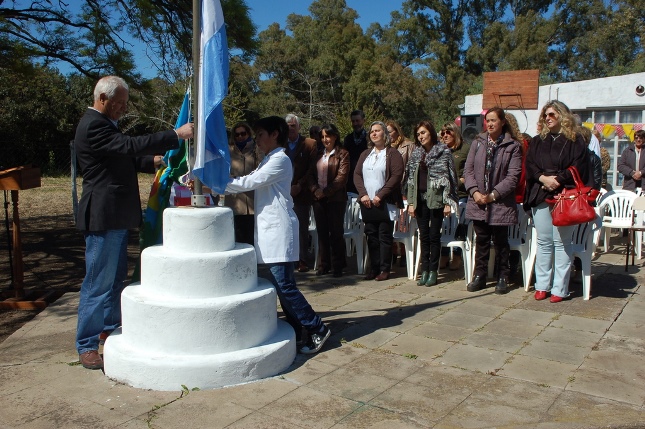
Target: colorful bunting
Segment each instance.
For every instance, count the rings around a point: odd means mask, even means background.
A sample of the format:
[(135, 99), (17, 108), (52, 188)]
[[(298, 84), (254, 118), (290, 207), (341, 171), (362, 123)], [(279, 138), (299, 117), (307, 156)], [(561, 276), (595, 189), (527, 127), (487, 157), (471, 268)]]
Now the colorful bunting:
[(609, 138), (614, 132), (620, 138), (627, 137), (630, 141), (634, 141), (634, 133), (635, 131), (644, 129), (644, 123), (624, 124), (614, 124), (596, 123), (596, 124), (585, 122), (582, 125), (592, 130), (596, 130), (600, 133), (606, 138)]

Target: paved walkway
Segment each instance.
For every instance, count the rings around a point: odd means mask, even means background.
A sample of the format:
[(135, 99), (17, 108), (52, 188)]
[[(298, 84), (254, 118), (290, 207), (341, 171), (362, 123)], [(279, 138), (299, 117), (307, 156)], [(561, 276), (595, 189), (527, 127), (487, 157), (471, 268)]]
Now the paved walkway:
[(593, 261), (594, 285), (590, 302), (581, 300), (581, 284), (573, 283), (573, 299), (560, 303), (538, 302), (520, 287), (498, 297), (491, 288), (475, 293), (466, 293), (464, 280), (455, 272), (440, 273), (440, 285), (422, 288), (405, 278), (403, 268), (388, 282), (366, 282), (354, 274), (341, 279), (319, 278), (310, 273), (299, 275), (300, 284), (313, 306), (330, 325), (334, 333), (319, 355), (308, 358), (300, 355), (286, 373), (251, 384), (210, 391), (186, 391), (160, 392), (141, 390), (111, 381), (100, 371), (85, 370), (78, 365), (74, 347), (78, 293), (65, 295), (0, 345), (0, 428), (287, 428), (487, 428), (491, 427), (560, 428), (645, 427), (645, 315), (644, 270), (641, 264), (624, 273), (624, 256), (610, 252)]

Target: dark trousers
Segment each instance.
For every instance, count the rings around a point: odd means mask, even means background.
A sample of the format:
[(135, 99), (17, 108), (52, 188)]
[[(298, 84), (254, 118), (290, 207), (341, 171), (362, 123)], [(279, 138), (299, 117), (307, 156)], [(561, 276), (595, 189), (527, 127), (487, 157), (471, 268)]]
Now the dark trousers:
[(510, 250), (508, 240), (508, 226), (500, 225), (490, 225), (483, 221), (473, 221), (474, 229), (476, 236), (475, 261), (475, 267), (474, 274), (477, 276), (487, 277), (491, 240), (495, 247), (495, 265), (498, 278), (508, 278), (509, 270), (509, 256)]
[(309, 233), (309, 223), (311, 207), (311, 204), (295, 203), (294, 201), (294, 211), (298, 219), (299, 225), (298, 237), (299, 239), (299, 261), (308, 264)]
[(241, 243), (246, 243), (254, 246), (254, 230), (255, 224), (254, 215), (234, 215), (234, 223), (235, 241)]
[(346, 266), (345, 255), (344, 226), (344, 219), (346, 202), (329, 202), (326, 197), (313, 203), (313, 208), (318, 236), (319, 250), (319, 267), (325, 271), (333, 267), (333, 271), (339, 271)]
[(392, 250), (394, 221), (382, 221), (380, 222), (365, 222), (364, 232), (366, 236), (370, 260), (371, 272), (377, 274), (381, 272), (389, 273), (391, 268)]
[(435, 209), (428, 208), (424, 200), (420, 199), (421, 203), (418, 206), (415, 212), (419, 231), (419, 236), (421, 247), (421, 256), (420, 254), (422, 272), (433, 271), (437, 271), (439, 263), (441, 248), (441, 230), (443, 223), (443, 208)]

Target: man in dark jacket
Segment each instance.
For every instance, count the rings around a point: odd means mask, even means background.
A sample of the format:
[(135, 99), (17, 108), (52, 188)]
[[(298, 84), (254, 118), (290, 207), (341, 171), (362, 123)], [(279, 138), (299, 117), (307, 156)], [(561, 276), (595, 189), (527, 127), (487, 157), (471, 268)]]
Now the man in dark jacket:
[(127, 253), (128, 229), (139, 227), (142, 217), (137, 176), (137, 171), (154, 171), (155, 155), (178, 147), (180, 139), (190, 138), (193, 134), (193, 124), (187, 124), (176, 130), (165, 131), (138, 137), (129, 137), (118, 131), (117, 122), (126, 111), (130, 89), (122, 78), (114, 76), (108, 76), (100, 79), (95, 88), (93, 106), (88, 108), (77, 127), (74, 145), (83, 177), (83, 192), (79, 203), (77, 215), (77, 228), (84, 233), (86, 245), (86, 274), (81, 287), (76, 338), (76, 346), (81, 364), (88, 369), (101, 369), (104, 362), (98, 352), (99, 341), (121, 324), (120, 298), (127, 272)]
[[(308, 258), (309, 226), (310, 213), (313, 200), (313, 196), (307, 184), (308, 176), (309, 171), (316, 159), (317, 149), (317, 142), (313, 139), (304, 137), (300, 133), (300, 124), (298, 116), (294, 114), (288, 114), (285, 119), (289, 127), (288, 140), (285, 152), (291, 160), (293, 169), (293, 175), (291, 189), (291, 194), (294, 204), (294, 210), (298, 219), (299, 225), (299, 245), (300, 253), (297, 268), (299, 272), (303, 272), (310, 271), (307, 262)], [(317, 259), (317, 254), (313, 256)]]
[(365, 119), (365, 115), (363, 111), (359, 110), (353, 110), (350, 115), (353, 132), (348, 134), (344, 139), (343, 146), (349, 153), (350, 162), (349, 179), (347, 183), (347, 192), (358, 193), (357, 189), (353, 181), (354, 173), (358, 160), (363, 152), (367, 149), (367, 133), (364, 127)]
[(645, 173), (645, 157), (642, 153), (642, 149), (645, 143), (645, 130), (639, 130), (635, 132), (634, 139), (634, 145), (629, 145), (623, 152), (618, 163), (618, 170), (624, 177), (622, 189), (626, 190), (635, 191), (637, 187), (642, 187), (642, 178)]

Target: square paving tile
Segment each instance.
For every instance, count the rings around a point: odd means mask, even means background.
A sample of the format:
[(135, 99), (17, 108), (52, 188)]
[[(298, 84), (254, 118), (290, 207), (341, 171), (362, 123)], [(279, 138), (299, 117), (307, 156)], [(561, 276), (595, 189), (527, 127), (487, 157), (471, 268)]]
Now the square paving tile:
[(481, 316), (473, 314), (467, 314), (453, 311), (449, 311), (442, 315), (432, 321), (441, 324), (455, 326), (467, 329), (475, 330), (483, 327), (488, 323), (495, 319), (489, 316)]
[(524, 339), (514, 336), (495, 334), (481, 331), (472, 333), (462, 340), (461, 343), (482, 348), (486, 348), (511, 353), (516, 353), (529, 342)]
[(550, 326), (555, 327), (559, 327), (576, 331), (585, 331), (604, 334), (611, 325), (610, 321), (592, 319), (581, 317), (565, 315), (560, 315), (558, 319), (553, 321)]
[(192, 391), (189, 395), (176, 401), (151, 412), (148, 417), (152, 427), (162, 429), (168, 429), (188, 426), (198, 428), (204, 428), (208, 427), (217, 428), (223, 428), (252, 413), (252, 410), (234, 403), (223, 400), (214, 400), (208, 395), (194, 395)]
[(352, 367), (354, 368), (342, 368), (324, 376), (310, 383), (307, 386), (318, 391), (327, 393), (344, 398), (359, 402), (367, 402), (397, 383), (399, 380), (391, 378), (385, 377), (387, 373), (378, 375), (360, 368)]
[(349, 416), (334, 426), (333, 429), (420, 429), (427, 428), (427, 426), (418, 424), (404, 415), (378, 407), (374, 407), (369, 405), (364, 405)]
[(372, 349), (378, 348), (392, 339), (402, 334), (390, 330), (382, 329), (375, 330), (368, 324), (362, 324), (360, 325), (351, 327), (339, 333), (344, 341), (351, 346)]
[(457, 342), (471, 334), (474, 330), (461, 327), (441, 324), (432, 322), (423, 323), (412, 329), (407, 332), (408, 334), (452, 342)]
[(641, 407), (607, 399), (571, 391), (566, 391), (559, 396), (548, 410), (545, 420), (564, 426), (575, 427), (588, 427), (592, 421), (594, 427), (634, 427), (634, 422), (645, 422), (644, 411)]
[[(492, 377), (489, 381), (482, 385), (444, 418), (440, 422), (436, 427), (441, 428), (455, 427), (470, 428), (495, 427), (517, 427), (541, 422), (543, 410), (548, 409), (549, 405), (555, 401), (561, 391), (557, 389), (539, 386), (529, 383), (505, 379), (501, 377)], [(535, 407), (535, 398), (540, 398), (541, 407)]]
[(404, 381), (392, 387), (371, 401), (369, 404), (402, 415), (423, 426), (431, 426), (446, 415), (466, 398), (470, 394), (470, 390), (457, 388), (453, 385), (446, 385), (439, 383), (432, 385), (422, 385), (410, 383)]
[(585, 347), (590, 349), (598, 343), (602, 337), (602, 334), (585, 331), (577, 331), (556, 327), (549, 326), (541, 332), (536, 338), (538, 340), (571, 345), (576, 346)]
[(478, 302), (473, 302), (472, 300), (468, 300), (463, 302), (462, 304), (451, 310), (453, 311), (463, 313), (476, 315), (489, 317), (494, 318), (502, 314), (505, 310), (499, 306), (495, 306)]
[(575, 372), (575, 378), (569, 384), (566, 389), (615, 400), (635, 405), (642, 406), (645, 402), (645, 392), (643, 379), (593, 368), (584, 367)]
[(538, 339), (534, 339), (518, 353), (522, 355), (535, 357), (543, 359), (576, 365), (582, 364), (586, 356), (591, 352), (590, 348), (560, 343), (543, 341)]
[(359, 358), (364, 354), (369, 353), (368, 349), (352, 347), (351, 345), (345, 343), (340, 346), (323, 351), (305, 360), (310, 361), (315, 361), (334, 366), (341, 366), (349, 364)]
[(514, 336), (526, 340), (530, 340), (539, 334), (546, 327), (535, 324), (529, 321), (522, 322), (502, 319), (495, 319), (488, 324), (483, 328), (482, 332), (486, 332), (503, 335)]
[(314, 359), (306, 360), (300, 357), (297, 357), (295, 362), (291, 366), (285, 373), (280, 376), (287, 380), (300, 384), (306, 384), (338, 369), (338, 366), (319, 360)]
[(502, 319), (521, 322), (531, 322), (534, 324), (542, 326), (547, 326), (553, 320), (554, 316), (552, 313), (547, 312), (524, 309), (518, 309), (512, 308), (501, 314), (500, 318)]
[(348, 364), (344, 368), (350, 370), (361, 371), (372, 374), (385, 376), (392, 379), (399, 380), (403, 380), (416, 372), (425, 365), (422, 360), (417, 359), (413, 359), (396, 354), (375, 350), (363, 355), (359, 358)]
[(457, 344), (450, 348), (441, 357), (437, 359), (437, 362), (442, 364), (484, 373), (496, 371), (503, 366), (507, 359), (512, 356), (510, 353), (494, 350), (467, 345)]
[(321, 428), (329, 428), (351, 414), (362, 405), (358, 402), (350, 400), (302, 386), (263, 408), (260, 411), (273, 417), (301, 426), (314, 429)]
[(565, 388), (579, 366), (529, 356), (515, 355), (510, 362), (506, 363), (497, 374), (501, 376), (513, 379), (533, 382), (539, 385), (552, 387)]
[(426, 338), (404, 333), (384, 344), (380, 348), (402, 356), (418, 357), (420, 359), (431, 360), (442, 354), (454, 344), (444, 341)]
[(639, 378), (645, 387), (645, 356), (638, 354), (629, 354), (622, 351), (599, 350), (590, 352), (589, 358), (584, 363), (583, 368), (593, 368)]

